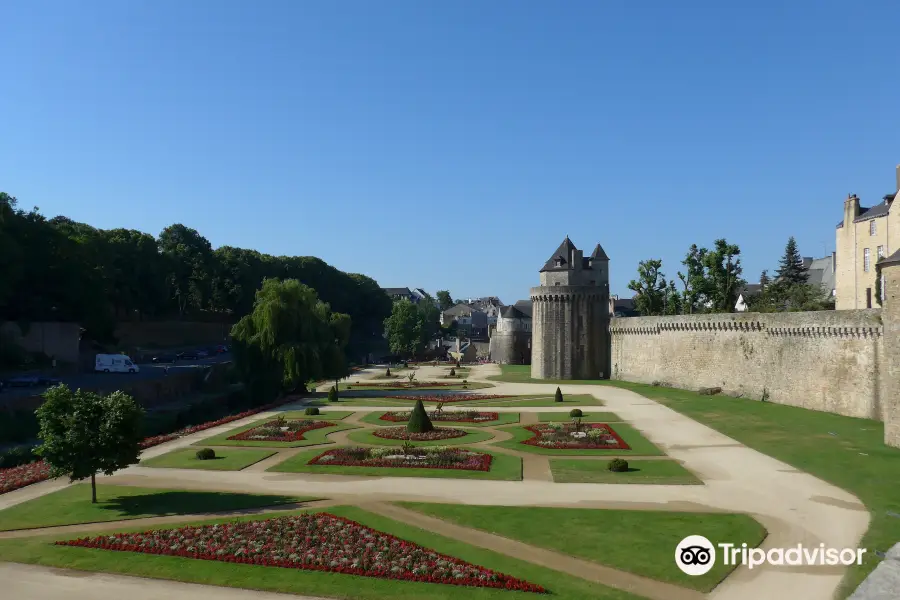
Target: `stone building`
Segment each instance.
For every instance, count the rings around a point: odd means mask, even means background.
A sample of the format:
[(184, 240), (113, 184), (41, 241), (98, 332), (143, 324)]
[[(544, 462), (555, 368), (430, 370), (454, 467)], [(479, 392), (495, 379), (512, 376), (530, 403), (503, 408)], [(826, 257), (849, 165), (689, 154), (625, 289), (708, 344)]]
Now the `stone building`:
[(548, 379), (587, 379), (606, 378), (610, 376), (609, 303), (609, 258), (598, 243), (590, 257), (585, 257), (567, 237), (540, 270), (540, 286), (531, 289), (533, 331), (532, 342), (532, 377)]
[(490, 346), (490, 359), (496, 363), (505, 364), (531, 364), (531, 348), (532, 322), (530, 310), (526, 311), (518, 305), (505, 306), (501, 308), (498, 316), (496, 328), (491, 331)]
[(894, 192), (885, 196), (882, 202), (871, 207), (862, 207), (858, 196), (851, 194), (844, 202), (844, 218), (836, 227), (835, 294), (837, 310), (871, 308), (880, 306), (879, 299), (875, 297), (876, 281), (875, 263), (880, 259), (889, 256), (900, 248), (900, 206), (892, 206), (900, 189), (900, 165), (896, 171), (896, 187)]

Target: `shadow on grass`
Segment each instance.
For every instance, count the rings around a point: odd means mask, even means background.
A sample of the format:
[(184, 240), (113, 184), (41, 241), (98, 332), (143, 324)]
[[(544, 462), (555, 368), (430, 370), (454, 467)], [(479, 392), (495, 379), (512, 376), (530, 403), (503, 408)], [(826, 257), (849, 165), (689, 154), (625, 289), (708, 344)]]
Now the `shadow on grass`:
[(261, 511), (267, 507), (296, 504), (298, 499), (290, 496), (276, 495), (257, 495), (221, 492), (166, 491), (157, 493), (134, 495), (127, 495), (101, 500), (99, 507), (106, 510), (116, 511), (125, 516), (163, 516), (177, 514), (220, 512), (243, 510), (250, 512)]

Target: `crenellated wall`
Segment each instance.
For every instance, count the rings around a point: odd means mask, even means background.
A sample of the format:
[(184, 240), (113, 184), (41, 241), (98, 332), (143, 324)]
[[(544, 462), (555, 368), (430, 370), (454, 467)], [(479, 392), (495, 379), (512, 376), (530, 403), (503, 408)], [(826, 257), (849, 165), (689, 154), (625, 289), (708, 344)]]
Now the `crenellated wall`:
[(618, 318), (610, 320), (612, 379), (661, 384), (695, 390), (701, 387), (721, 387), (725, 393), (856, 417), (883, 419), (883, 382), (880, 374), (885, 368), (883, 334), (880, 309), (763, 314), (755, 313)]

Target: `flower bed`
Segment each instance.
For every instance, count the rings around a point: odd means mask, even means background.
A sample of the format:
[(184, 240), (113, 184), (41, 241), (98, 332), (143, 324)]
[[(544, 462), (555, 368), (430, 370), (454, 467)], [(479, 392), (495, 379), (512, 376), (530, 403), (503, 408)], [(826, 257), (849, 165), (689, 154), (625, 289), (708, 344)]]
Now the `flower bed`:
[(525, 429), (535, 434), (532, 438), (523, 441), (520, 443), (551, 449), (615, 449), (630, 450), (630, 446), (607, 424), (591, 423), (582, 423), (577, 425), (573, 423), (550, 422), (525, 427)]
[(486, 569), (369, 528), (353, 521), (326, 513), (316, 513), (253, 521), (118, 534), (56, 542), (60, 545), (183, 557), (196, 559), (349, 574), (377, 578), (513, 590), (540, 593), (546, 592), (541, 586)]
[[(448, 412), (435, 412), (429, 413), (429, 418), (433, 421), (467, 422), (474, 423), (479, 423), (497, 420), (499, 417), (498, 413), (494, 412), (464, 411), (450, 411)], [(393, 411), (385, 413), (378, 419), (390, 422), (405, 422), (409, 420), (412, 411)]]
[(488, 472), (493, 458), (490, 454), (457, 448), (437, 447), (416, 447), (405, 451), (394, 448), (369, 448), (353, 447), (328, 450), (308, 461), (309, 465), (375, 467), (394, 468), (425, 468), (478, 471)]
[[(266, 411), (296, 400), (293, 396), (282, 400), (215, 420), (192, 426), (186, 427), (173, 433), (148, 437), (141, 442), (140, 448), (145, 449), (191, 434), (238, 420)], [(19, 488), (48, 479), (50, 470), (48, 465), (41, 460), (32, 463), (8, 469), (0, 469), (0, 494), (12, 491)]]
[(402, 381), (390, 383), (380, 383), (365, 381), (354, 382), (350, 385), (357, 386), (380, 388), (390, 388), (394, 389), (399, 388), (444, 387), (457, 386), (462, 385), (461, 382), (414, 381), (411, 383), (407, 381)]
[(384, 396), (385, 398), (415, 401), (420, 400), (424, 402), (435, 402), (447, 404), (452, 403), (480, 400), (495, 399), (513, 397), (509, 395), (470, 394), (434, 395), (424, 395), (419, 394), (415, 395), (406, 395), (402, 396), (396, 395), (392, 395)]
[(423, 433), (412, 433), (407, 431), (406, 427), (384, 427), (372, 431), (372, 435), (381, 438), (395, 440), (426, 441), (432, 441), (462, 437), (469, 435), (465, 430), (453, 428), (435, 428), (431, 431)]
[(0, 470), (0, 494), (8, 492), (35, 483), (48, 479), (50, 470), (49, 466), (43, 461), (38, 461), (11, 468)]
[(251, 441), (294, 442), (304, 440), (303, 434), (312, 430), (330, 427), (334, 427), (335, 423), (319, 420), (274, 420), (227, 438), (228, 440)]

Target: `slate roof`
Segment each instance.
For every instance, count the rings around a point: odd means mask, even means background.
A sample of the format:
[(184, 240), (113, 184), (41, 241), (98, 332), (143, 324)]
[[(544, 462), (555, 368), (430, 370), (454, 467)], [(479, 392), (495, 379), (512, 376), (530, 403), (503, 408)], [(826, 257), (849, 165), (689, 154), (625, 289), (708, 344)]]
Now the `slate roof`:
[[(571, 251), (575, 250), (576, 248), (567, 235), (564, 240), (556, 250), (546, 262), (540, 271), (567, 270), (571, 268), (569, 265), (569, 259), (571, 255)], [(556, 259), (562, 259), (561, 266), (556, 266)]]
[(597, 260), (604, 260), (608, 261), (609, 258), (599, 243), (598, 243), (592, 254), (590, 258)]
[(532, 301), (529, 299), (517, 301), (514, 305), (516, 309), (523, 313), (526, 317), (531, 318), (532, 316)]
[(382, 288), (385, 293), (390, 296), (409, 296), (413, 295), (412, 291), (406, 287), (401, 288)]
[[(891, 207), (892, 206), (885, 201), (873, 207), (868, 208), (860, 207), (860, 214), (855, 218), (853, 222), (856, 223), (867, 221), (876, 218), (887, 216)], [(837, 224), (837, 228), (843, 228), (843, 221)]]
[(883, 266), (896, 264), (900, 264), (900, 249), (889, 256), (878, 260), (876, 264), (880, 267)]
[(474, 308), (473, 308), (466, 304), (460, 303), (448, 309), (443, 312), (444, 315), (454, 316), (466, 314), (471, 314), (475, 312), (481, 312)]
[(530, 316), (526, 315), (521, 311), (514, 306), (504, 306), (500, 311), (500, 317), (507, 319), (521, 319), (530, 318)]
[(762, 291), (762, 286), (757, 283), (755, 284), (747, 284), (740, 290), (739, 295), (745, 296), (750, 295), (756, 294)]

